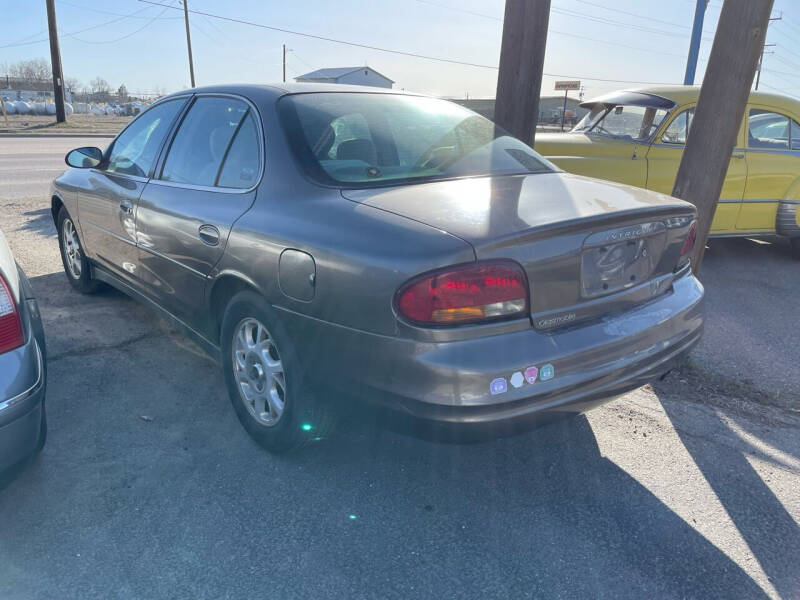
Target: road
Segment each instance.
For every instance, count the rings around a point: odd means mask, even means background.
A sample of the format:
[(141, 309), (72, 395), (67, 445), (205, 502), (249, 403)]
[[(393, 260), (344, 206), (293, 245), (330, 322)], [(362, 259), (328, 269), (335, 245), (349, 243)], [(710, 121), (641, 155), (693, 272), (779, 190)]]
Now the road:
[(0, 597), (6, 600), (48, 598), (493, 598), (799, 598), (800, 590), (800, 419), (796, 404), (798, 343), (785, 326), (797, 322), (800, 263), (789, 261), (780, 245), (731, 240), (713, 241), (703, 272), (709, 299), (707, 335), (690, 368), (573, 420), (558, 422), (510, 437), (469, 444), (446, 444), (377, 426), (366, 419), (345, 422), (336, 435), (287, 457), (271, 457), (250, 441), (238, 424), (220, 381), (220, 371), (197, 347), (147, 310), (114, 291), (87, 298), (73, 292), (62, 275), (47, 194), (49, 180), (62, 170), (66, 149), (103, 140), (0, 138), (0, 223), (40, 299), (50, 353), (47, 400), (50, 434), (44, 453), (0, 489)]

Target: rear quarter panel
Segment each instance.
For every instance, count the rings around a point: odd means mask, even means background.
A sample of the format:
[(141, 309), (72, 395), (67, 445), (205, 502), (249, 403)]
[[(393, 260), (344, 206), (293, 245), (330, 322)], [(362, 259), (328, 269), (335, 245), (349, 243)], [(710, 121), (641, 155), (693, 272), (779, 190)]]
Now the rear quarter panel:
[[(394, 295), (400, 285), (415, 275), (435, 268), (474, 260), (474, 252), (469, 244), (439, 230), (381, 210), (348, 201), (332, 190), (324, 190), (316, 196), (297, 199), (272, 197), (260, 198), (252, 209), (238, 221), (228, 241), (228, 247), (215, 275), (238, 274), (253, 282), (265, 298), (273, 305), (338, 325), (389, 335), (397, 333), (397, 323), (392, 306)], [(309, 302), (286, 296), (278, 283), (279, 256), (286, 249), (297, 249), (312, 255), (316, 268), (314, 295)]]

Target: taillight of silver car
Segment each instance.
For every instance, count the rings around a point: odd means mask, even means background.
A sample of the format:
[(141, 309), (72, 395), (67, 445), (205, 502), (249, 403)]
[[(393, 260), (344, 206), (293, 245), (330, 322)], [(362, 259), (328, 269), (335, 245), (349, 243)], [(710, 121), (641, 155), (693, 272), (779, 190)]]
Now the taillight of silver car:
[(411, 280), (402, 286), (396, 294), (395, 305), (399, 314), (407, 320), (424, 325), (449, 325), (484, 322), (528, 315), (528, 286), (527, 279), (520, 265), (510, 260), (493, 260), (446, 268), (424, 274)]
[(24, 344), (24, 338), (20, 316), (17, 306), (8, 284), (0, 273), (0, 354), (4, 353), (19, 347)]

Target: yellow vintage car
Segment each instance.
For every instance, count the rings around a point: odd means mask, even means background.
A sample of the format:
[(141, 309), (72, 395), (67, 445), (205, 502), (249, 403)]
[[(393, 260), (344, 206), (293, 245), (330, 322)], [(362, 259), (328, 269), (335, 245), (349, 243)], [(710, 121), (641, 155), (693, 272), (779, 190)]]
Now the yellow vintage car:
[[(590, 111), (568, 134), (536, 134), (535, 149), (565, 171), (637, 186), (669, 194), (672, 190), (700, 90), (699, 86), (668, 86), (615, 92), (581, 104)], [(775, 234), (789, 237), (794, 253), (800, 256), (800, 102), (781, 95), (753, 92), (750, 96), (711, 228), (711, 236), (751, 236)]]

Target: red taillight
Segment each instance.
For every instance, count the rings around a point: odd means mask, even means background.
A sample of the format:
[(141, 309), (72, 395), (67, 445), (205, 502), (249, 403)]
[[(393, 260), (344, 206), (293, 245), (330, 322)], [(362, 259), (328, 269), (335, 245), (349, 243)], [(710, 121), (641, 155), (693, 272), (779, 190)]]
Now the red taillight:
[(24, 339), (20, 317), (14, 298), (7, 283), (0, 273), (0, 354), (14, 349), (20, 346), (24, 343)]
[(683, 246), (681, 252), (681, 257), (687, 256), (692, 252), (696, 242), (697, 234), (697, 221), (693, 221), (690, 226)]
[(396, 296), (396, 306), (400, 315), (411, 321), (423, 324), (454, 324), (471, 323), (525, 315), (528, 311), (528, 287), (526, 278), (520, 266), (513, 261), (492, 261), (450, 268), (423, 275), (410, 281), (399, 290)]

